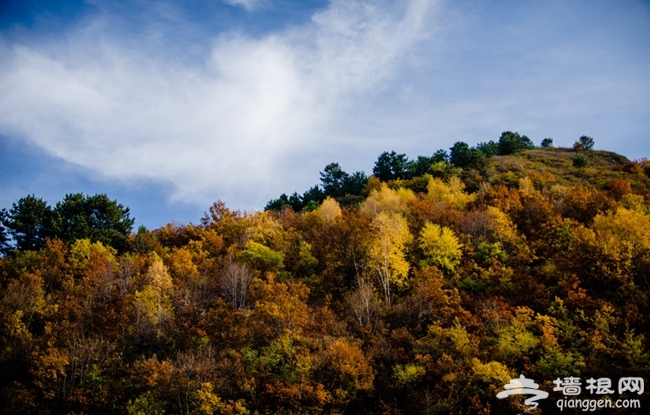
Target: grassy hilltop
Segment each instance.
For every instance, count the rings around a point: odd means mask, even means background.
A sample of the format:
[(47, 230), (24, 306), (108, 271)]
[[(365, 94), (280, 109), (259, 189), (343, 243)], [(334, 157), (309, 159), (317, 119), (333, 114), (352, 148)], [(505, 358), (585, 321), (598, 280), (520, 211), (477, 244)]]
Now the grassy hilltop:
[[(525, 150), (517, 154), (505, 156), (493, 156), (494, 167), (494, 174), (510, 172), (519, 178), (527, 174), (540, 175), (540, 182), (547, 178), (551, 183), (556, 182), (563, 185), (581, 184), (603, 190), (607, 189), (611, 182), (617, 179), (629, 180), (633, 187), (640, 191), (650, 185), (650, 178), (643, 173), (643, 165), (632, 162), (625, 157), (614, 152), (599, 150), (591, 150), (587, 152), (579, 152), (570, 148), (540, 148)], [(584, 154), (587, 161), (587, 166), (580, 168), (574, 166), (573, 160), (577, 154)]]

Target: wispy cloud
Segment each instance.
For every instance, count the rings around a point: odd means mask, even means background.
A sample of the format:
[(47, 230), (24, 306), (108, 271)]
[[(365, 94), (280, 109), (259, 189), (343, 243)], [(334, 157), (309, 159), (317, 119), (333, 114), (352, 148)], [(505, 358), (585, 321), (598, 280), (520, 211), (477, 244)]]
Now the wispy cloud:
[[(116, 16), (97, 16), (46, 46), (0, 42), (0, 132), (24, 137), (57, 157), (117, 180), (155, 179), (174, 184), (174, 198), (206, 204), (218, 198), (248, 207), (259, 206), (279, 192), (315, 181), (298, 175), (299, 161), (292, 167), (290, 160), (310, 160), (314, 153), (334, 143), (324, 134), (330, 119), (346, 109), (362, 94), (390, 77), (402, 58), (426, 33), (422, 21), (432, 2), (415, 0), (401, 6), (381, 1), (336, 1), (305, 24), (255, 38), (239, 33), (223, 33), (214, 39), (208, 55), (199, 60), (177, 61), (179, 55), (169, 56), (150, 42), (125, 40), (110, 31)], [(243, 7), (253, 7), (253, 2), (244, 1)]]
[(382, 151), (396, 150), (414, 156), (449, 147), (457, 140), (475, 143), (498, 138), (502, 130), (520, 131), (537, 142), (550, 135), (558, 145), (569, 145), (583, 133), (595, 137), (596, 147), (618, 151), (632, 158), (648, 156), (650, 149), (646, 135), (650, 122), (650, 56), (646, 52), (650, 39), (650, 7), (642, 0), (609, 1), (531, 2), (404, 0), (333, 0), (309, 16), (303, 9), (280, 15), (290, 2), (270, 0), (249, 13), (209, 0), (182, 3), (198, 5), (205, 14), (169, 1), (144, 1), (125, 4), (101, 1), (58, 36), (16, 30), (0, 32), (0, 136), (18, 137), (69, 163), (115, 183), (161, 183), (160, 189), (174, 189), (169, 198), (205, 207), (218, 198), (237, 208), (261, 208), (265, 202), (283, 192), (303, 191), (318, 181), (318, 173), (328, 162), (339, 161), (346, 170), (371, 170), (373, 159)]
[(265, 2), (265, 0), (223, 0), (224, 3), (235, 6), (240, 6), (247, 10), (247, 11), (251, 11), (259, 6)]

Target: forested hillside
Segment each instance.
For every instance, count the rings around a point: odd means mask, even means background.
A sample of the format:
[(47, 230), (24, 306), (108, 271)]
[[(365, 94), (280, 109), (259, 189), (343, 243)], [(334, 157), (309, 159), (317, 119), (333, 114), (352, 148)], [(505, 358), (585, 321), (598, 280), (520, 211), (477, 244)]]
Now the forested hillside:
[[(549, 138), (538, 148), (525, 136), (506, 131), (499, 139), (471, 147), (464, 143), (411, 160), (393, 151), (380, 155), (371, 174), (345, 172), (336, 162), (324, 167), (319, 183), (306, 192), (271, 200), (263, 212), (239, 212), (217, 201), (196, 225), (170, 225), (150, 231), (142, 227), (134, 234), (128, 209), (104, 196), (69, 195), (52, 208), (36, 196), (27, 196), (2, 213), (3, 256), (0, 261), (0, 400), (3, 413), (230, 414), (517, 414), (529, 409), (524, 396), (495, 397), (509, 381), (523, 374), (551, 394), (529, 413), (558, 413), (556, 402), (565, 397), (552, 381), (571, 377), (582, 379), (582, 398), (602, 398), (586, 391), (587, 379), (611, 378), (613, 392), (607, 397), (638, 399), (642, 408), (650, 407), (649, 393), (617, 392), (618, 379), (628, 377), (650, 378), (650, 162), (593, 149), (593, 139), (583, 135), (572, 148), (554, 148)], [(606, 413), (646, 413), (642, 410), (623, 409)], [(581, 409), (566, 409), (561, 413), (581, 413)]]

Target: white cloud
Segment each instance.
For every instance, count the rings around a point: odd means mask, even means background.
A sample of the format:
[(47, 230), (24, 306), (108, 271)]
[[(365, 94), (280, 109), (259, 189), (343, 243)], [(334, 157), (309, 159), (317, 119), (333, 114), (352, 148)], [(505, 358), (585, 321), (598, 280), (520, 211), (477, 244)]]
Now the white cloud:
[[(201, 62), (182, 63), (158, 50), (151, 51), (146, 43), (128, 43), (111, 33), (111, 21), (94, 20), (46, 46), (0, 43), (0, 133), (18, 135), (64, 160), (100, 173), (106, 178), (128, 181), (152, 178), (174, 184), (174, 198), (206, 205), (217, 199), (248, 208), (262, 206), (265, 201), (288, 189), (299, 189), (315, 182), (316, 175), (307, 178), (298, 171), (318, 153), (339, 142), (326, 135), (331, 119), (344, 112), (368, 90), (380, 87), (416, 42), (424, 35), (422, 20), (431, 2), (426, 0), (412, 0), (404, 8), (390, 2), (334, 0), (327, 9), (313, 16), (312, 22), (256, 39), (242, 34), (224, 33), (214, 40), (210, 55)], [(255, 1), (234, 1), (253, 8)]]
[(240, 6), (247, 10), (247, 11), (251, 11), (259, 6), (263, 3), (264, 3), (264, 0), (223, 0), (224, 3), (235, 6)]
[(583, 133), (595, 137), (597, 147), (618, 151), (634, 158), (648, 155), (647, 131), (650, 90), (647, 54), (642, 53), (650, 38), (648, 5), (640, 5), (641, 11), (608, 4), (606, 11), (584, 18), (590, 2), (559, 3), (545, 13), (532, 13), (540, 7), (519, 2), (494, 12), (489, 3), (428, 1), (334, 0), (304, 23), (261, 35), (256, 21), (254, 33), (226, 32), (211, 38), (203, 34), (207, 24), (184, 21), (192, 14), (168, 1), (124, 17), (125, 9), (102, 9), (60, 37), (37, 41), (24, 37), (21, 43), (0, 37), (0, 135), (19, 137), (53, 155), (107, 179), (126, 183), (160, 181), (175, 189), (170, 197), (205, 207), (219, 198), (234, 208), (259, 208), (282, 192), (303, 191), (318, 181), (318, 173), (328, 162), (339, 161), (346, 170), (371, 170), (374, 157), (384, 150), (406, 152), (412, 157), (449, 147), (459, 139), (472, 144), (497, 138), (503, 130), (519, 131), (537, 142), (550, 135), (558, 145), (569, 145)]

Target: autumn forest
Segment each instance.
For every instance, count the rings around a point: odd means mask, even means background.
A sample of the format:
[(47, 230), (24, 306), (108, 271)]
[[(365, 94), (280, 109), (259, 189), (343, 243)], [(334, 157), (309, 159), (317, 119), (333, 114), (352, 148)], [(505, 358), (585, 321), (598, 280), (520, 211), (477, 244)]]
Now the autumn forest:
[[(594, 139), (583, 135), (569, 147), (555, 147), (549, 137), (536, 146), (527, 136), (505, 131), (498, 140), (471, 146), (463, 142), (415, 159), (393, 151), (380, 154), (371, 174), (345, 172), (338, 163), (329, 163), (307, 192), (280, 195), (259, 212), (235, 211), (216, 201), (196, 224), (134, 229), (129, 209), (104, 195), (71, 194), (52, 206), (35, 195), (26, 196), (2, 212), (0, 279), (0, 413), (17, 414), (518, 414), (530, 409), (522, 395), (499, 400), (496, 396), (511, 379), (525, 375), (551, 394), (531, 414), (558, 413), (556, 402), (564, 396), (553, 390), (556, 378), (575, 377), (582, 380), (582, 398), (588, 398), (587, 378), (610, 378), (615, 392), (607, 397), (638, 399), (642, 408), (650, 407), (649, 393), (617, 392), (617, 381), (626, 377), (650, 378), (650, 162), (594, 149)], [(607, 413), (633, 414), (643, 410), (619, 409)], [(561, 413), (583, 413), (578, 408)]]

